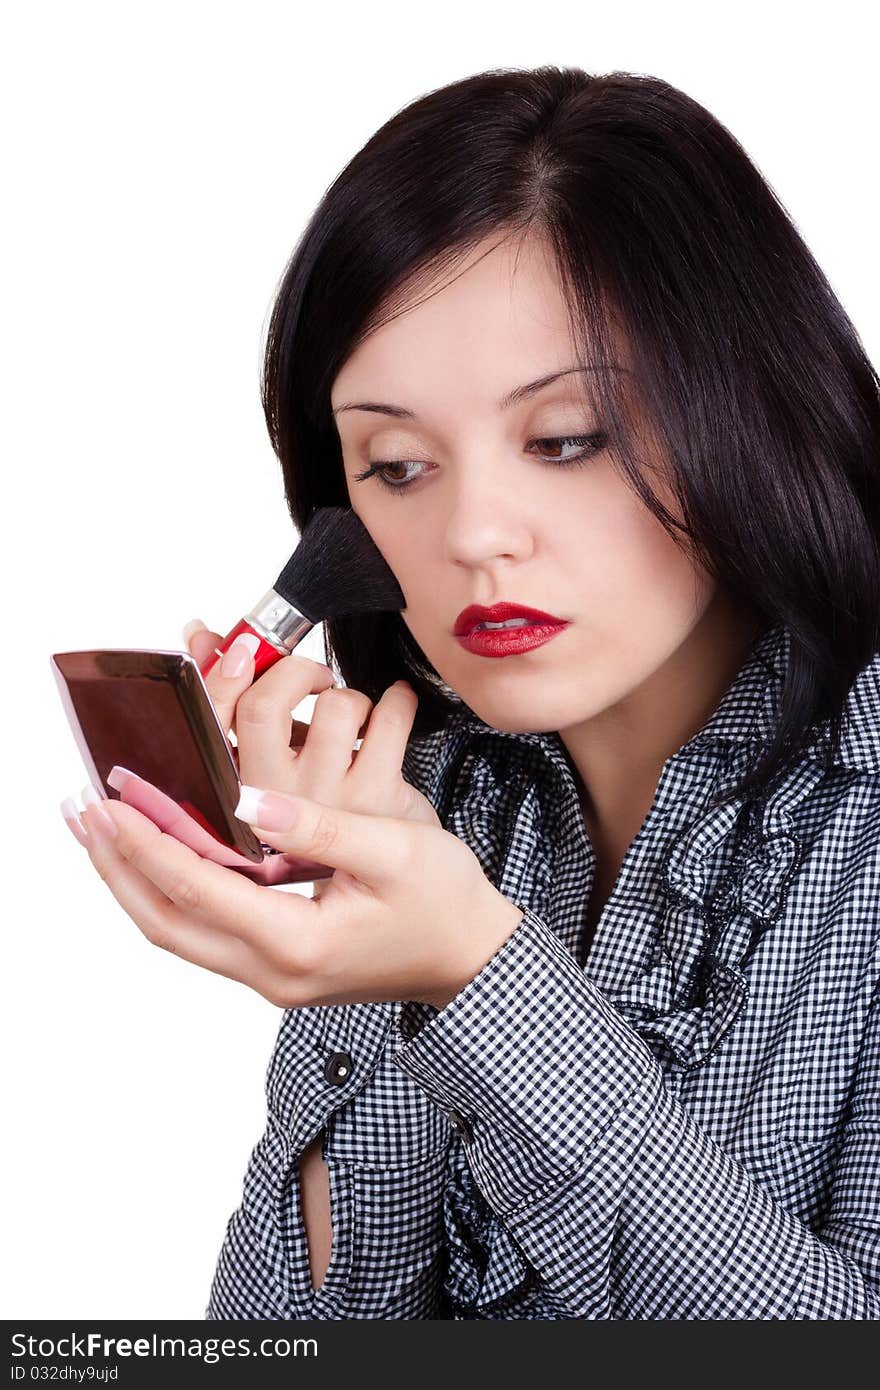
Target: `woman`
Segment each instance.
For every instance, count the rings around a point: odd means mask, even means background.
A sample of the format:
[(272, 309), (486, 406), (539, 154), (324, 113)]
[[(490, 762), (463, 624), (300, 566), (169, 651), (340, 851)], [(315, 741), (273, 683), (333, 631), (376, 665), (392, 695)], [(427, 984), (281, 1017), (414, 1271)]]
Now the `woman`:
[[(328, 621), (326, 642), (349, 689), (329, 691), (313, 664), (292, 656), (253, 682), (253, 662), (207, 680), (226, 729), (236, 728), (245, 816), (267, 841), (335, 868), (315, 903), (262, 889), (162, 838), (129, 806), (88, 804), (83, 814), (91, 862), (150, 940), (247, 983), (286, 1008), (267, 1077), (268, 1115), (218, 1260), (207, 1318), (852, 1319), (880, 1314), (877, 966), (880, 882), (879, 385), (851, 324), (781, 205), (732, 136), (700, 105), (656, 78), (544, 68), (484, 73), (426, 95), (380, 129), (330, 187), (289, 262), (272, 315), (263, 385), (264, 409), (298, 528), (319, 505), (352, 505), (395, 572), (407, 609)], [(530, 638), (461, 636), (502, 601), (551, 616)], [(290, 709), (311, 690), (318, 702), (299, 755), (290, 754)], [(197, 660), (218, 640), (204, 631), (191, 638)]]

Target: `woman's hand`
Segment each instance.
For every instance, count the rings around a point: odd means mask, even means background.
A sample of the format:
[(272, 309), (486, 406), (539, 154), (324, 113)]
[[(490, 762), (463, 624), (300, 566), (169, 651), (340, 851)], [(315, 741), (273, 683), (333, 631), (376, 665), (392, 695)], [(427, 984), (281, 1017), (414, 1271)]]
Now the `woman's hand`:
[[(246, 984), (280, 1007), (413, 999), (443, 1008), (486, 964), (522, 921), (523, 911), (500, 894), (488, 880), (474, 854), (461, 840), (441, 828), (368, 812), (358, 812), (252, 787), (246, 789), (241, 813), (267, 845), (334, 868), (319, 900), (275, 890), (201, 857), (124, 802), (87, 798), (83, 819), (89, 856), (98, 874), (149, 941), (193, 963)], [(287, 819), (292, 823), (287, 831), (276, 828)]]
[[(241, 782), (304, 797), (348, 811), (413, 820), (440, 828), (440, 821), (430, 801), (403, 779), (401, 765), (419, 700), (407, 682), (395, 682), (374, 706), (365, 694), (346, 687), (333, 688), (330, 669), (295, 653), (278, 661), (255, 681), (253, 656), (245, 651), (246, 661), (237, 675), (224, 675), (225, 661), (215, 662), (204, 681), (225, 733), (234, 732), (238, 747), (233, 751)], [(220, 634), (202, 627), (186, 637), (190, 653), (201, 666), (223, 639)], [(291, 712), (308, 694), (318, 694), (310, 724), (294, 720)], [(353, 747), (358, 738), (363, 740), (359, 749)]]

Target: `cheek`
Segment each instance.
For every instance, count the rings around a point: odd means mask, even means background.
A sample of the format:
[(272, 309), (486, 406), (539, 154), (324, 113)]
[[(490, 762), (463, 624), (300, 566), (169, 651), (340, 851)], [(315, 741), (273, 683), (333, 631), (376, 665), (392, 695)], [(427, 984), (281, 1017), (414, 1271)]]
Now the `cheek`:
[(620, 632), (625, 625), (649, 632), (653, 626), (692, 620), (699, 616), (712, 594), (715, 584), (678, 546), (632, 490), (621, 486), (609, 489), (604, 497), (596, 498), (587, 525), (574, 519), (569, 523), (567, 548), (577, 559), (577, 590), (589, 598), (591, 616), (604, 630)]
[(362, 503), (353, 508), (392, 571), (407, 600), (409, 608), (432, 582), (436, 589), (436, 578), (429, 580), (424, 562), (424, 547), (413, 527), (407, 524), (405, 502), (397, 503), (393, 497), (388, 505), (373, 507)]

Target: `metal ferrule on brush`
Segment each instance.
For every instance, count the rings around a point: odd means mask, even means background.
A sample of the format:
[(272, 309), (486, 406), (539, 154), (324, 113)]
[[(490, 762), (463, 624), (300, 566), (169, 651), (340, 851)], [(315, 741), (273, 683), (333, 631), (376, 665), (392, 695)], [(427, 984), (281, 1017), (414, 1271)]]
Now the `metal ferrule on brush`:
[(275, 590), (271, 588), (246, 616), (245, 621), (262, 637), (279, 651), (288, 655), (315, 624), (303, 615)]

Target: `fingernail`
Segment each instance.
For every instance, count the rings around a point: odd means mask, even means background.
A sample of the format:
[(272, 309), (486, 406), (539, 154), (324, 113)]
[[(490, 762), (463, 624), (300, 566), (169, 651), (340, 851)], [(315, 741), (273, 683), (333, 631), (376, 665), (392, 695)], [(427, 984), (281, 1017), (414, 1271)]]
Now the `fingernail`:
[(117, 828), (112, 818), (102, 805), (102, 799), (91, 784), (87, 784), (82, 790), (81, 795), (85, 807), (93, 806), (100, 825), (106, 834), (112, 838), (117, 836)]
[(240, 633), (225, 653), (220, 664), (220, 671), (223, 676), (229, 678), (239, 677), (244, 671), (250, 658), (254, 657), (260, 645), (260, 639), (253, 633)]
[(197, 631), (206, 630), (206, 625), (200, 618), (194, 618), (184, 625), (183, 632), (184, 643), (188, 646), (191, 638)]
[(87, 832), (80, 817), (77, 805), (73, 798), (65, 798), (60, 805), (61, 813), (74, 836), (81, 845), (88, 847), (88, 837)]
[(235, 811), (236, 817), (266, 830), (281, 832), (291, 830), (294, 824), (296, 812), (295, 804), (292, 799), (280, 794), (241, 783), (239, 801)]
[(114, 765), (106, 777), (107, 784), (122, 794), (124, 787), (131, 778), (137, 776), (127, 769), (119, 765)]

